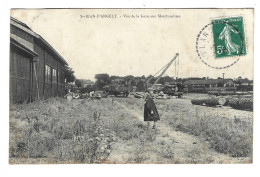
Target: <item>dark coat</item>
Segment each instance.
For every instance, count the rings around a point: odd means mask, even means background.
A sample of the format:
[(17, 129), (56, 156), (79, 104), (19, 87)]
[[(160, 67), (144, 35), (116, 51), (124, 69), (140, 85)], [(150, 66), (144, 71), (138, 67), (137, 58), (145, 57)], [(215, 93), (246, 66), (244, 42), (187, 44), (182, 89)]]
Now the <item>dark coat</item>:
[(160, 116), (159, 115), (156, 107), (154, 102), (152, 98), (148, 96), (148, 97), (144, 106), (144, 121), (156, 121), (160, 120)]

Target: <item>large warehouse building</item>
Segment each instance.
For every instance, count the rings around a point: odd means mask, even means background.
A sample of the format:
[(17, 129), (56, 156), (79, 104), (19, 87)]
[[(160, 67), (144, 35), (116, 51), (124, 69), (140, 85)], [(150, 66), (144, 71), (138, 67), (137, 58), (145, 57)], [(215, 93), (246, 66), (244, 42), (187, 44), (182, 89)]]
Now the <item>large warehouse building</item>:
[(11, 33), (10, 36), (10, 103), (22, 103), (40, 99), (44, 99), (52, 97), (63, 96), (65, 89), (65, 78), (64, 76), (65, 66), (68, 65), (66, 61), (55, 50), (52, 46), (39, 35), (33, 31), (25, 24), (11, 17), (10, 25), (10, 29)]

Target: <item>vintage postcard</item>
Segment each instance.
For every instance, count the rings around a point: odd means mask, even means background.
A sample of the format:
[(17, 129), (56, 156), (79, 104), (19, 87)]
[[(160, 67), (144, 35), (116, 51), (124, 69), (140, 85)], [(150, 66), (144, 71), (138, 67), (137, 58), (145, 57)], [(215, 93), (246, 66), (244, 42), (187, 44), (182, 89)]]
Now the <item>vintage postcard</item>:
[(246, 9), (11, 9), (10, 26), (10, 75), (9, 160), (9, 164), (91, 164), (95, 163), (108, 164), (249, 164), (253, 162), (253, 95), (254, 77), (253, 73), (254, 61), (254, 9)]

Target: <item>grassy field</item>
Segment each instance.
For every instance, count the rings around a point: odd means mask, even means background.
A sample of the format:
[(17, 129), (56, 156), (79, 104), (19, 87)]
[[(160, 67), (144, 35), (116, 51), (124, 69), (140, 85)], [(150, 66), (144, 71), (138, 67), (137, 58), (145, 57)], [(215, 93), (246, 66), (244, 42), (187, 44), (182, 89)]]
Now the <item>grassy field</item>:
[[(182, 99), (172, 99), (170, 100), (155, 100), (157, 107), (162, 119), (165, 123), (170, 125), (175, 131), (180, 131), (201, 137), (204, 140), (209, 142), (211, 147), (217, 151), (223, 153), (228, 154), (234, 157), (247, 157), (252, 156), (253, 134), (253, 113), (248, 111), (243, 111), (220, 107), (213, 108), (194, 105), (191, 104), (189, 99), (184, 100)], [(142, 107), (139, 102), (132, 100), (127, 100), (125, 104), (131, 105), (132, 108), (136, 110)]]
[(217, 108), (211, 108), (193, 105), (190, 105), (190, 102), (185, 102), (182, 100), (173, 100), (176, 102), (169, 101), (168, 103), (164, 101), (159, 101), (157, 104), (159, 109), (161, 113), (162, 119), (165, 119), (171, 126), (176, 131), (180, 131), (194, 135), (199, 136), (209, 142), (212, 148), (219, 152), (223, 153), (228, 154), (234, 157), (246, 157), (252, 155), (253, 133), (253, 119), (252, 121), (253, 116), (252, 112), (234, 110), (232, 109), (226, 109), (221, 107)]
[(153, 138), (153, 132), (142, 125), (139, 121), (130, 119), (128, 114), (120, 109), (120, 106), (114, 104), (111, 99), (93, 100), (72, 100), (70, 103), (63, 99), (55, 99), (57, 98), (44, 101), (35, 102), (30, 104), (12, 105), (10, 109), (10, 143), (9, 148), (10, 162), (13, 163), (85, 163), (104, 163), (111, 152), (111, 146), (119, 139), (125, 141), (135, 138), (144, 138), (145, 141)]
[(128, 98), (107, 98), (99, 100), (91, 100), (85, 99), (68, 101), (64, 99), (57, 98), (49, 99), (45, 101), (39, 101), (28, 104), (10, 105), (10, 129), (9, 160), (11, 164), (22, 163), (248, 163), (252, 162), (252, 136), (253, 112), (236, 110), (225, 108), (213, 108), (191, 105), (189, 98), (164, 100), (154, 100), (162, 120), (158, 122), (156, 130), (149, 128), (142, 120), (143, 108), (143, 100), (130, 97)]

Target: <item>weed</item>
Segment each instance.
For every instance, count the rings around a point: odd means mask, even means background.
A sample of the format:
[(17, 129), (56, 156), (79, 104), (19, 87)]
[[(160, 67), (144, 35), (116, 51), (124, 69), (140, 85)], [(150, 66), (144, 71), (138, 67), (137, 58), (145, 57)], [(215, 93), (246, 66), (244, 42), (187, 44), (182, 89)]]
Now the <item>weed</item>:
[(174, 153), (172, 147), (167, 144), (162, 143), (164, 144), (163, 152), (162, 150), (161, 152), (163, 157), (167, 159), (173, 159), (174, 157)]
[[(105, 159), (109, 156), (111, 149), (110, 143), (114, 141), (116, 137), (105, 137), (106, 134), (112, 134), (111, 130), (105, 130), (104, 126), (108, 126), (108, 122), (102, 121), (101, 112), (105, 112), (105, 108), (97, 110), (87, 99), (83, 105), (81, 100), (72, 100), (71, 102), (61, 99), (49, 99), (44, 101), (38, 101), (33, 103), (16, 105), (11, 105), (10, 110), (10, 131), (9, 154), (10, 158), (15, 157), (28, 159), (28, 163), (30, 162), (30, 158), (48, 158), (48, 161), (55, 163), (63, 161), (68, 161), (78, 163), (99, 163), (100, 159)], [(105, 152), (99, 152), (100, 147), (105, 147)]]
[(148, 158), (144, 155), (144, 151), (143, 147), (138, 147), (140, 148), (137, 148), (133, 155), (133, 156), (128, 159), (128, 162), (133, 163), (142, 163)]

